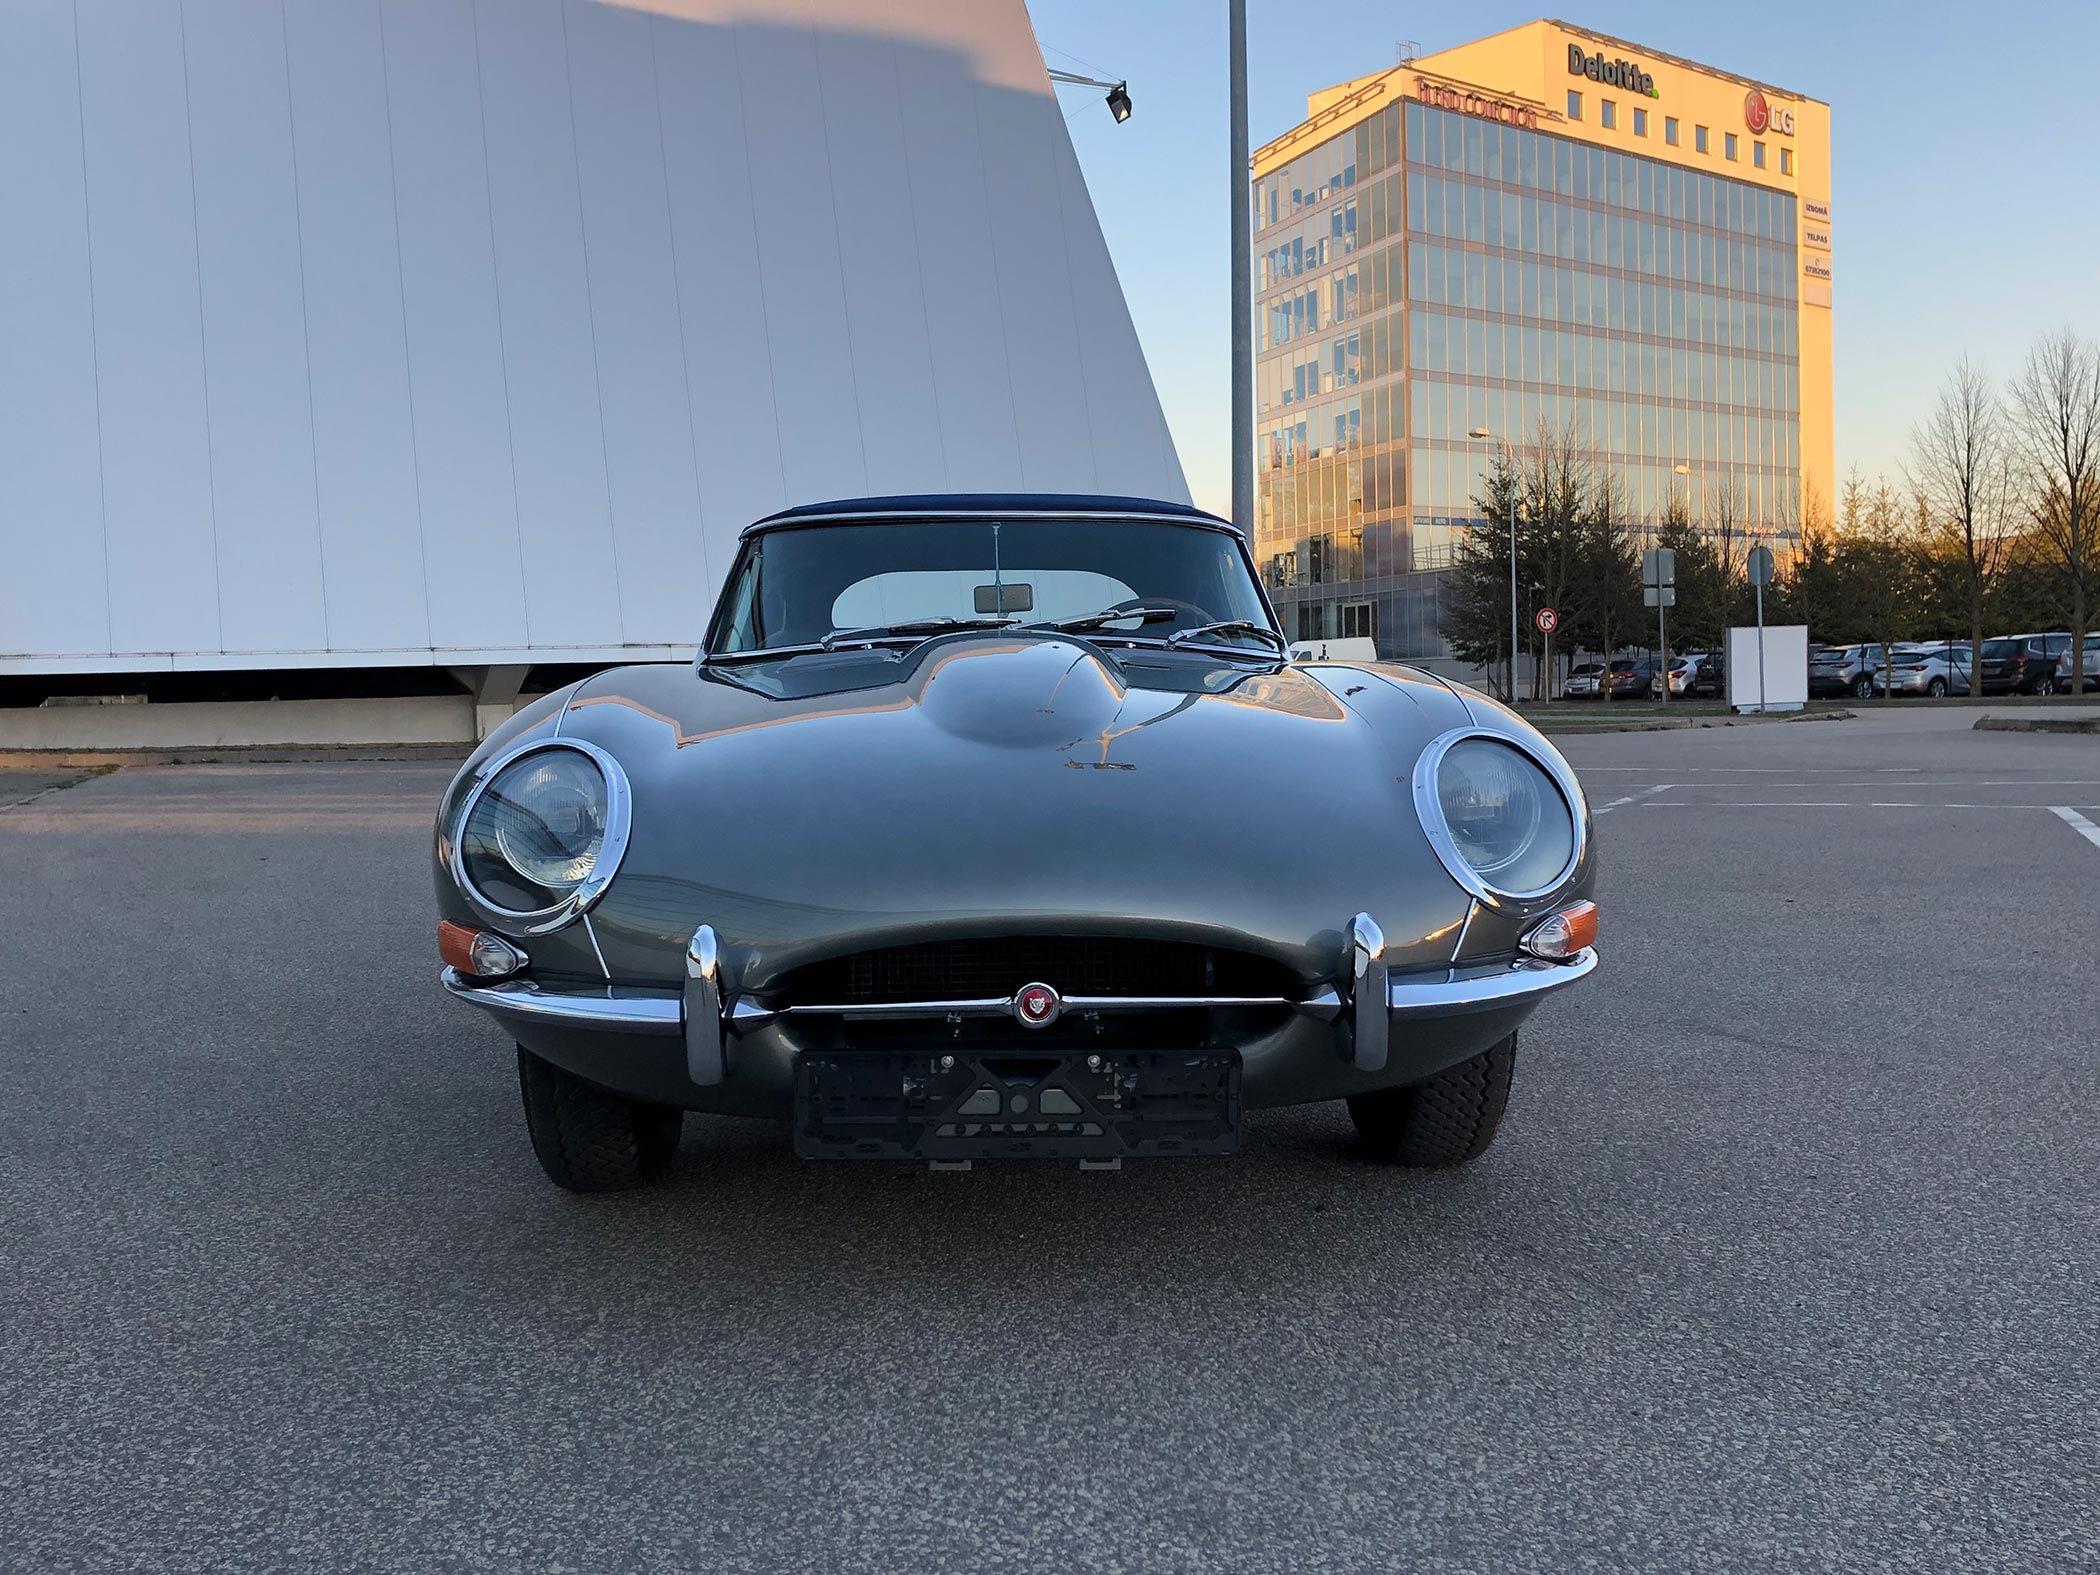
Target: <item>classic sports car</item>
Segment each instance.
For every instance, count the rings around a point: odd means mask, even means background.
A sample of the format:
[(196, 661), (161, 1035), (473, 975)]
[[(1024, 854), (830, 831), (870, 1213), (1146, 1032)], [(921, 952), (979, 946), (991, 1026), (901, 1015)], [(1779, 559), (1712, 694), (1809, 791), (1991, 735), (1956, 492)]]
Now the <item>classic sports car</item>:
[(1504, 706), (1406, 667), (1369, 662), (1291, 662), (1243, 538), (1227, 523), (1183, 505), (1088, 496), (930, 496), (792, 508), (746, 530), (695, 664), (607, 670), (531, 704), (480, 746), (442, 798), (435, 857), (444, 987), (492, 1014), (516, 1042), (529, 1137), (550, 1178), (580, 1192), (641, 1184), (672, 1163), (685, 1109), (788, 1119), (804, 1156), (933, 1161), (1042, 1156), (1107, 1166), (1130, 1156), (1217, 1154), (1236, 1148), (1244, 1109), (1343, 1098), (1370, 1155), (1406, 1165), (1451, 1166), (1484, 1152), (1503, 1117), (1519, 1025), (1543, 997), (1595, 969), (1589, 813), (1572, 771), (1552, 746)]

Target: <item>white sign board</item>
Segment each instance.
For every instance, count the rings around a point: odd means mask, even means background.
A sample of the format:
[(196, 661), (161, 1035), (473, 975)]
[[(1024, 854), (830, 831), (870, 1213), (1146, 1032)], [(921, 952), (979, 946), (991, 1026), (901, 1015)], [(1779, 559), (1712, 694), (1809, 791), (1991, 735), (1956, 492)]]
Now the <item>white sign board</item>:
[(1739, 711), (1802, 709), (1807, 699), (1808, 631), (1805, 625), (1765, 627), (1762, 631), (1762, 677), (1760, 673), (1760, 630), (1754, 626), (1730, 628), (1727, 633), (1726, 670), (1729, 705)]

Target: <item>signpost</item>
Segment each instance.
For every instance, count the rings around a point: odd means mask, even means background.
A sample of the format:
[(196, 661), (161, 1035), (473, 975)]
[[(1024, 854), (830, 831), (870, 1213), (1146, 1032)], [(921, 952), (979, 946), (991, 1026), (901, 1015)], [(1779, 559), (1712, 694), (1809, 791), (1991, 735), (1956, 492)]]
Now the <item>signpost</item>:
[(1547, 606), (1538, 609), (1534, 619), (1535, 625), (1544, 637), (1544, 652), (1543, 665), (1546, 676), (1546, 689), (1545, 698), (1549, 700), (1553, 698), (1550, 687), (1552, 681), (1551, 638), (1558, 625), (1557, 609)]
[(1666, 705), (1669, 698), (1668, 672), (1669, 668), (1665, 610), (1675, 603), (1675, 554), (1673, 549), (1651, 548), (1643, 551), (1642, 568), (1644, 605), (1656, 607), (1658, 616), (1662, 700)]
[(1762, 598), (1763, 588), (1773, 580), (1776, 565), (1774, 555), (1768, 547), (1759, 544), (1748, 553), (1746, 565), (1747, 575), (1756, 592), (1756, 610), (1758, 637), (1758, 698), (1757, 711), (1761, 714), (1766, 710), (1764, 624)]

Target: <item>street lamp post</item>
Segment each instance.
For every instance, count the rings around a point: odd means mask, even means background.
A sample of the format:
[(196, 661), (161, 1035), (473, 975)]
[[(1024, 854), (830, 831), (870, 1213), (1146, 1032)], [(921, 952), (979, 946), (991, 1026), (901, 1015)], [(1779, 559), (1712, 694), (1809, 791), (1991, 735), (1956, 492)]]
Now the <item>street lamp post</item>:
[(1231, 321), (1232, 521), (1251, 541), (1254, 535), (1253, 398), (1251, 311), (1251, 201), (1248, 108), (1246, 0), (1228, 0), (1228, 34), (1232, 275), (1230, 298)]
[[(1516, 657), (1519, 626), (1518, 618), (1517, 571), (1517, 505), (1516, 492), (1513, 486), (1509, 502), (1510, 580), (1510, 635), (1508, 681), (1508, 698), (1511, 704), (1516, 704)], [(1495, 436), (1485, 427), (1469, 429), (1469, 437), (1486, 440)], [(1506, 457), (1513, 457), (1513, 450), (1507, 439), (1502, 438)]]

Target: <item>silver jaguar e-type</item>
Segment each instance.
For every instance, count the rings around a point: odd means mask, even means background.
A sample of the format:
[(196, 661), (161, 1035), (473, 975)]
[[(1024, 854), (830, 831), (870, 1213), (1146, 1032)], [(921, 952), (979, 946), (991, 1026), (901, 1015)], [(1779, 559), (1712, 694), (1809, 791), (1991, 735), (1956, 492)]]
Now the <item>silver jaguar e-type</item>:
[(491, 1014), (515, 1041), (530, 1141), (551, 1179), (577, 1191), (635, 1185), (667, 1170), (686, 1110), (787, 1119), (804, 1156), (962, 1162), (1044, 1156), (1108, 1166), (1130, 1156), (1220, 1154), (1237, 1147), (1244, 1109), (1344, 1098), (1369, 1154), (1406, 1165), (1455, 1165), (1486, 1149), (1505, 1109), (1519, 1025), (1544, 996), (1595, 969), (1590, 823), (1582, 791), (1557, 750), (1505, 707), (1402, 665), (1291, 660), (1243, 539), (1229, 524), (1186, 506), (1088, 496), (938, 496), (849, 501), (786, 511), (746, 530), (695, 664), (603, 671), (523, 709), (475, 752), (442, 799), (434, 849), (444, 987)]

